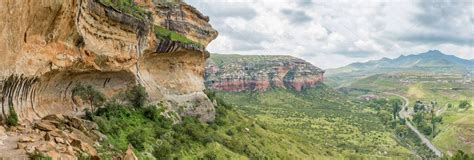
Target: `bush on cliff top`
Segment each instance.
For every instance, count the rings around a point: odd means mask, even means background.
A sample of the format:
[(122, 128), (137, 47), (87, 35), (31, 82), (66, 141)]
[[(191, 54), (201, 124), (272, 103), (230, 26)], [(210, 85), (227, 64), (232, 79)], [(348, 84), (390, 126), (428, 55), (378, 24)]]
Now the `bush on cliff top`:
[(180, 42), (184, 44), (192, 44), (199, 47), (202, 47), (202, 45), (189, 39), (183, 35), (160, 26), (156, 25), (154, 27), (154, 31), (157, 38), (163, 40), (163, 39)]
[(135, 4), (133, 0), (99, 0), (99, 2), (105, 5), (113, 8), (117, 10), (130, 15), (141, 20), (145, 20), (149, 18), (147, 17), (150, 17), (151, 12), (150, 12)]

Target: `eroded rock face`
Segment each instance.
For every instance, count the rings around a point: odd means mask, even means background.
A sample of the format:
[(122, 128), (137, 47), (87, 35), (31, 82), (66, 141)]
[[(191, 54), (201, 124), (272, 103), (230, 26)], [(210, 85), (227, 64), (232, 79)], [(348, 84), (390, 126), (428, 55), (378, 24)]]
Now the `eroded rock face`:
[(206, 86), (211, 89), (234, 92), (247, 91), (265, 91), (271, 87), (293, 89), (297, 91), (300, 91), (305, 88), (310, 88), (323, 81), (324, 77), (323, 78), (324, 71), (305, 61), (291, 56), (264, 56), (254, 55), (250, 56), (236, 55), (227, 55), (213, 54), (206, 64), (206, 72), (205, 76), (206, 82)]
[[(93, 85), (109, 97), (117, 93), (137, 84), (142, 84), (149, 93), (153, 102), (163, 102), (168, 105), (170, 110), (178, 111), (182, 115), (197, 115), (204, 121), (214, 120), (214, 109), (211, 102), (203, 92), (204, 86), (203, 80), (204, 70), (204, 64), (209, 55), (205, 48), (209, 42), (216, 38), (217, 33), (208, 23), (208, 17), (204, 16), (194, 8), (180, 1), (169, 3), (154, 2), (147, 0), (136, 1), (136, 3), (143, 6), (150, 16), (143, 18), (130, 15), (103, 4), (96, 0), (57, 0), (35, 1), (20, 0), (16, 1), (0, 1), (0, 55), (3, 59), (0, 63), (0, 88), (1, 103), (0, 118), (4, 119), (9, 113), (10, 108), (14, 108), (21, 120), (35, 120), (50, 114), (76, 114), (88, 106), (73, 98), (71, 92), (76, 83), (81, 83)], [(155, 26), (160, 26), (176, 32), (195, 42), (191, 44), (164, 38), (158, 38), (155, 33)]]

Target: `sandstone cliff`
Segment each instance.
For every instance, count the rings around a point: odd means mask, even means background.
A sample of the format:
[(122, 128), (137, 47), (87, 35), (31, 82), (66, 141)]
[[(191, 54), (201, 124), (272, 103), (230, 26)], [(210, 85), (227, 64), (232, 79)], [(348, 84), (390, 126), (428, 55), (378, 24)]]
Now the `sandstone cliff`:
[(2, 59), (0, 66), (1, 107), (0, 118), (5, 118), (11, 108), (15, 109), (21, 120), (35, 120), (50, 114), (78, 114), (87, 106), (72, 96), (71, 91), (76, 83), (92, 84), (109, 97), (115, 94), (137, 84), (143, 85), (149, 93), (152, 101), (165, 103), (170, 110), (176, 111), (183, 115), (199, 116), (204, 122), (214, 119), (214, 109), (211, 102), (203, 92), (204, 87), (203, 78), (205, 61), (209, 55), (205, 48), (209, 42), (216, 38), (217, 33), (208, 23), (209, 19), (191, 6), (179, 1), (167, 1), (135, 0), (131, 6), (120, 6), (119, 1), (101, 0), (18, 0), (14, 1), (0, 1), (0, 55)]
[(217, 90), (236, 92), (245, 91), (264, 91), (270, 88), (282, 88), (293, 89), (300, 92), (302, 89), (312, 87), (323, 81), (323, 77), (324, 71), (301, 59), (289, 56), (267, 56), (253, 55), (249, 56), (239, 55), (231, 55), (213, 54), (206, 64), (206, 72), (205, 76), (206, 82), (206, 87)]

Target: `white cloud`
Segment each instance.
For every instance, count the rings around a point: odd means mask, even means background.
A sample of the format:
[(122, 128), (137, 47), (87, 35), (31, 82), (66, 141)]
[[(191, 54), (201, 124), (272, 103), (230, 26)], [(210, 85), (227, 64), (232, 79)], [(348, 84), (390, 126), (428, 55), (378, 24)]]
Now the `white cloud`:
[[(287, 54), (302, 58), (322, 68), (339, 67), (353, 62), (377, 59), (384, 57), (397, 57), (402, 54), (420, 53), (432, 49), (439, 49), (444, 52), (457, 55), (464, 58), (474, 59), (472, 39), (474, 35), (472, 27), (474, 23), (472, 3), (467, 0), (454, 1), (446, 0), (429, 1), (425, 0), (398, 0), (394, 1), (380, 0), (334, 0), (330, 1), (320, 0), (190, 0), (186, 1), (211, 17), (211, 24), (220, 32), (220, 36), (208, 46), (208, 51), (218, 53), (263, 54)], [(446, 18), (436, 19), (438, 15)], [(449, 24), (442, 28), (445, 21)]]

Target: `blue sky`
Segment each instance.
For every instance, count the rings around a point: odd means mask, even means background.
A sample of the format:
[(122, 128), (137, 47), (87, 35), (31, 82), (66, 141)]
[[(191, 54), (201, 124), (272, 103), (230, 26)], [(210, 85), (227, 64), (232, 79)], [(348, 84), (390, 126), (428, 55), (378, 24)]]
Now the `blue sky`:
[(384, 57), (394, 58), (404, 54), (422, 53), (432, 49), (437, 49), (445, 53), (468, 59), (474, 59), (473, 45), (474, 37), (474, 2), (470, 0), (184, 0), (211, 18), (210, 22), (219, 32), (219, 37), (208, 46), (208, 50), (213, 53), (261, 54), (270, 55), (292, 55), (306, 60), (322, 68), (329, 68), (340, 67), (355, 62), (372, 60)]

